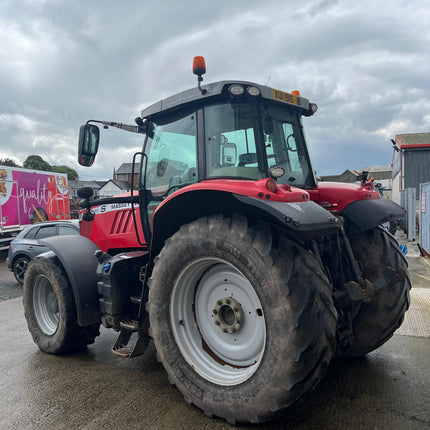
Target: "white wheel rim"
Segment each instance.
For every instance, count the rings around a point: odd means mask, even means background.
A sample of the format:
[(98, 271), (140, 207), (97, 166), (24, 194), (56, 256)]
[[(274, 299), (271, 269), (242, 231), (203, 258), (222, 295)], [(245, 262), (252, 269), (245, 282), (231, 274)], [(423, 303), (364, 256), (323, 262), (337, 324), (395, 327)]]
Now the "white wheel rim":
[(259, 367), (264, 352), (266, 337), (265, 319), (260, 301), (249, 280), (235, 268), (223, 260), (214, 258), (201, 258), (190, 263), (182, 270), (174, 285), (170, 302), (170, 322), (177, 345), (188, 364), (201, 376), (207, 380), (219, 385), (237, 385), (249, 379)]
[(38, 325), (42, 332), (47, 335), (53, 335), (57, 330), (59, 322), (59, 318), (58, 303), (52, 286), (48, 278), (44, 275), (38, 275), (34, 281), (33, 292), (33, 305), (35, 317)]

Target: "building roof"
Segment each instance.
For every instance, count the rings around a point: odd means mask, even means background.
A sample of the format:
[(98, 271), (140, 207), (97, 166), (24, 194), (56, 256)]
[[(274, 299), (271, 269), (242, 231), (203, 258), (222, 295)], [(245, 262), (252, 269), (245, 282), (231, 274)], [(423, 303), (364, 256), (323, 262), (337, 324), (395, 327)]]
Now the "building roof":
[[(133, 163), (123, 163), (116, 171), (115, 169), (115, 174), (130, 174), (132, 173), (132, 169)], [(135, 166), (135, 173), (138, 173), (140, 169), (140, 163), (136, 163)]]
[(425, 146), (430, 146), (430, 131), (425, 133), (415, 133), (403, 134), (399, 134), (395, 136), (395, 141), (399, 144), (402, 149), (402, 147)]
[(130, 185), (127, 181), (123, 181), (119, 180), (109, 179), (109, 180), (104, 182), (101, 188), (102, 188), (110, 182), (112, 183), (116, 186), (121, 190), (128, 190), (130, 189)]
[(358, 180), (357, 179), (357, 174), (348, 169), (342, 173), (338, 175), (325, 175), (320, 177), (320, 180), (326, 182), (342, 182), (353, 183)]
[(89, 187), (93, 189), (98, 190), (100, 187), (99, 183), (96, 181), (89, 181), (73, 180), (69, 180), (68, 182), (69, 188), (74, 189), (78, 189), (84, 187)]
[(363, 167), (362, 171), (366, 171), (370, 174), (369, 175), (373, 176), (375, 180), (391, 179), (392, 173), (392, 168), (389, 164), (385, 166), (377, 166)]

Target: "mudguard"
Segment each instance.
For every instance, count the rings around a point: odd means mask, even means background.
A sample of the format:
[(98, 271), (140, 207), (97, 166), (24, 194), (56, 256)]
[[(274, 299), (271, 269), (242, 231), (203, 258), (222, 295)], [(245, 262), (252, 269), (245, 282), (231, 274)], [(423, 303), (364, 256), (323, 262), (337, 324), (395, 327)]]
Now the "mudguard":
[(342, 210), (341, 214), (347, 221), (348, 231), (354, 233), (362, 232), (382, 224), (388, 221), (393, 221), (405, 217), (405, 211), (401, 206), (386, 198), (383, 198), (375, 200), (359, 200), (351, 203)]
[(246, 196), (223, 191), (205, 189), (189, 192), (185, 192), (167, 201), (155, 210), (153, 220), (153, 237), (151, 251), (151, 259), (156, 257), (164, 245), (165, 240), (179, 230), (180, 226), (191, 222), (201, 217), (209, 216), (223, 212), (226, 216), (230, 216), (234, 213), (238, 213), (268, 221), (266, 222), (277, 224), (287, 232), (296, 240), (305, 241), (319, 238), (323, 235), (335, 233), (340, 227), (338, 219), (329, 212), (313, 201), (286, 202)]
[(317, 238), (324, 234), (330, 234), (341, 228), (337, 218), (313, 201), (295, 202), (283, 202), (264, 200), (235, 194), (234, 197), (243, 204), (253, 208), (258, 211), (263, 218), (269, 217), (275, 220), (280, 224), (285, 226), (289, 229), (302, 240), (309, 240)]
[(99, 308), (97, 284), (97, 271), (98, 261), (94, 254), (98, 247), (90, 240), (82, 236), (53, 236), (39, 241), (53, 251), (60, 261), (64, 268), (73, 290), (77, 311), (77, 316), (79, 325), (84, 326), (100, 322), (101, 316)]

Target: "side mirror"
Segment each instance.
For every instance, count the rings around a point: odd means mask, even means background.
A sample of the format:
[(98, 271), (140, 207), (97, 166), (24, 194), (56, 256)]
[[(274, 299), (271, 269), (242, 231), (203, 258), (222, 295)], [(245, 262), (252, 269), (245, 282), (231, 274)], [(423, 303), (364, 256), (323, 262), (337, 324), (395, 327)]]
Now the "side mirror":
[(93, 164), (98, 150), (100, 132), (98, 127), (94, 125), (90, 124), (85, 124), (80, 127), (79, 139), (78, 144), (78, 161), (80, 165), (89, 167)]
[(221, 151), (222, 165), (225, 166), (233, 166), (236, 164), (237, 156), (237, 149), (236, 144), (232, 143), (225, 143), (225, 144), (221, 146)]

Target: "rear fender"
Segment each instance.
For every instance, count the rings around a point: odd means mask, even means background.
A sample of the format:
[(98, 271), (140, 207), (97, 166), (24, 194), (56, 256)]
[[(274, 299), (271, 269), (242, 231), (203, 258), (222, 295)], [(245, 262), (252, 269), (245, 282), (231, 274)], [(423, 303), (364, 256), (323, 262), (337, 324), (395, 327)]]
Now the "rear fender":
[(380, 198), (382, 199), (370, 200), (359, 200), (351, 203), (344, 208), (341, 214), (347, 222), (346, 225), (348, 232), (355, 233), (363, 232), (380, 225), (388, 221), (393, 221), (405, 217), (405, 213), (404, 209), (392, 201), (386, 198)]
[(40, 242), (49, 248), (57, 257), (63, 266), (71, 285), (74, 295), (76, 305), (78, 322), (82, 326), (86, 326), (100, 322), (101, 318), (98, 299), (97, 280), (97, 271), (98, 261), (94, 254), (98, 247), (87, 238), (80, 236), (56, 236), (40, 240)]
[(181, 194), (171, 199), (164, 204), (159, 206), (154, 214), (153, 223), (153, 239), (151, 251), (152, 259), (156, 256), (163, 246), (166, 239), (171, 236), (183, 225), (191, 222), (201, 217), (222, 213), (226, 216), (230, 216), (234, 213), (240, 213), (255, 219), (260, 219), (272, 224), (278, 225), (280, 229), (288, 234), (292, 238), (299, 241), (305, 241), (320, 237), (325, 234), (332, 234), (340, 228), (337, 218), (314, 202), (310, 201), (294, 202), (283, 202), (254, 198), (222, 191), (202, 190), (197, 190)]

